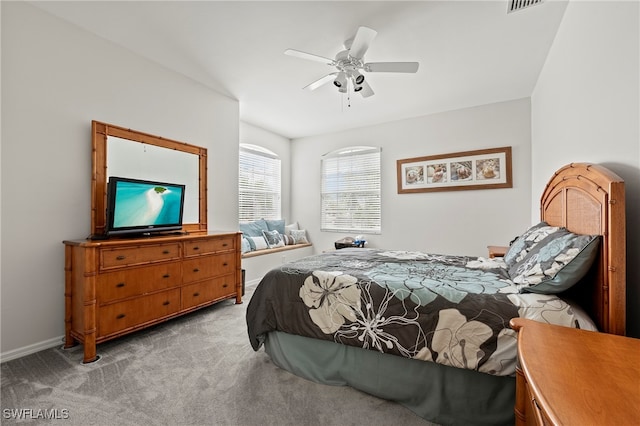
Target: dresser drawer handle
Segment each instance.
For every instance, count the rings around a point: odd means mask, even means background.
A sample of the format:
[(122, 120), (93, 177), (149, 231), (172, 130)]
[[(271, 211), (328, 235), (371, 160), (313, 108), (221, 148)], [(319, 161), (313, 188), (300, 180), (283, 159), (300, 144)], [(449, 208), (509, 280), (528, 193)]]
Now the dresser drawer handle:
[(126, 256), (122, 255), (120, 255), (116, 257), (116, 260), (122, 260), (126, 259)]
[(531, 400), (537, 410), (542, 410), (540, 406), (534, 396), (533, 398), (532, 396)]
[(125, 318), (126, 315), (124, 314), (120, 314), (116, 316), (116, 319), (120, 319)]
[(121, 288), (125, 286), (125, 283), (121, 283), (123, 282), (119, 283), (116, 285), (116, 287)]
[(164, 278), (169, 278), (170, 276), (170, 274), (165, 274), (161, 277)]
[(197, 292), (193, 294), (193, 297), (198, 297), (200, 294)]
[(199, 247), (198, 246), (194, 246), (193, 249), (195, 251), (199, 250)]
[(194, 268), (193, 271), (194, 272), (199, 272), (199, 269), (198, 268)]
[(164, 303), (163, 301), (163, 306), (166, 306), (170, 304), (170, 301), (165, 301)]
[(222, 287), (224, 288), (227, 288), (228, 286), (228, 284), (226, 283), (225, 284), (224, 283)]
[(223, 247), (227, 247), (228, 245), (228, 243), (223, 243), (222, 245)]
[(225, 262), (224, 261), (223, 266), (227, 267), (225, 266), (228, 266), (228, 264), (229, 263)]
[(163, 254), (169, 254), (172, 253), (168, 250), (165, 250), (164, 249)]

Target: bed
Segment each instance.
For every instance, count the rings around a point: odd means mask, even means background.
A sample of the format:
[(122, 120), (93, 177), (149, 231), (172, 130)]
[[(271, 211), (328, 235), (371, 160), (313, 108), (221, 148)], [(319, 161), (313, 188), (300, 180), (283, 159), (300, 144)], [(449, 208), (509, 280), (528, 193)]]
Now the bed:
[(425, 419), (440, 424), (514, 424), (516, 333), (508, 326), (510, 318), (523, 317), (551, 323), (623, 335), (625, 331), (625, 217), (624, 181), (601, 165), (574, 162), (558, 170), (549, 181), (541, 197), (541, 220), (517, 237), (502, 259), (434, 254), (409, 251), (353, 248), (312, 256), (279, 266), (268, 272), (255, 289), (247, 309), (248, 336), (255, 351), (264, 348), (276, 365), (308, 380), (333, 385), (347, 385), (379, 397), (398, 402)]

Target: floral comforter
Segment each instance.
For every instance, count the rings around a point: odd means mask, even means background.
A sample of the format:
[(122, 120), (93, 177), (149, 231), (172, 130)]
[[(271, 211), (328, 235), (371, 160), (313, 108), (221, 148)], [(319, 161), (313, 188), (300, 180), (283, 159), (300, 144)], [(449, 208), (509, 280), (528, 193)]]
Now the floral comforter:
[(253, 349), (257, 351), (263, 343), (265, 334), (274, 330), (361, 347), (367, 349), (503, 376), (515, 374), (516, 352), (516, 334), (509, 326), (510, 319), (518, 316), (566, 326), (577, 326), (577, 320), (571, 307), (555, 295), (520, 294), (517, 286), (512, 283), (502, 260), (460, 256), (438, 255), (415, 252), (354, 248), (307, 257), (278, 267), (266, 274), (251, 297), (246, 316), (249, 336)]

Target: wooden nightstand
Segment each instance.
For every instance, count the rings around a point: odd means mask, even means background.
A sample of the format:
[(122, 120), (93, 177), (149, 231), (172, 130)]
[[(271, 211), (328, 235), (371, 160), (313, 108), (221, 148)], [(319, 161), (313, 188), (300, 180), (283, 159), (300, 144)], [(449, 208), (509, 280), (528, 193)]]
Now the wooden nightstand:
[(516, 379), (516, 425), (631, 425), (640, 423), (640, 340), (621, 336), (552, 325), (514, 317), (510, 326), (518, 332), (518, 365)]
[(489, 252), (489, 256), (490, 258), (499, 257), (503, 257), (506, 253), (508, 251), (509, 247), (505, 246), (498, 246), (491, 245), (487, 246)]

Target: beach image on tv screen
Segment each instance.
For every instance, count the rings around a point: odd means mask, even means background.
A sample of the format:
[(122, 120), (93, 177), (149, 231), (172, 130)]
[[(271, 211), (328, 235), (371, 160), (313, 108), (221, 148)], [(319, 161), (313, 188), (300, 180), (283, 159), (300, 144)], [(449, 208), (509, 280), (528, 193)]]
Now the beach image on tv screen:
[(173, 224), (179, 224), (180, 220), (181, 196), (181, 187), (119, 181), (117, 185), (114, 215), (114, 227), (147, 226)]

